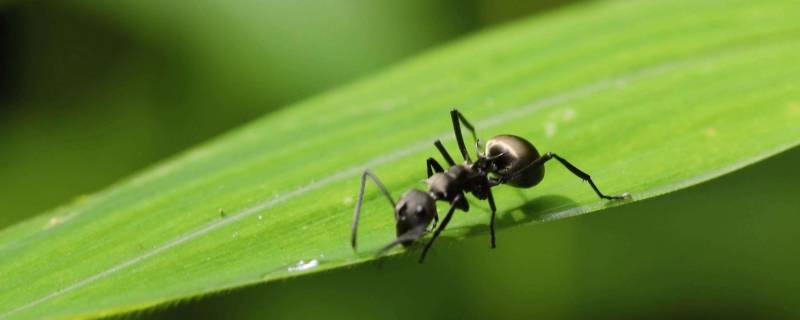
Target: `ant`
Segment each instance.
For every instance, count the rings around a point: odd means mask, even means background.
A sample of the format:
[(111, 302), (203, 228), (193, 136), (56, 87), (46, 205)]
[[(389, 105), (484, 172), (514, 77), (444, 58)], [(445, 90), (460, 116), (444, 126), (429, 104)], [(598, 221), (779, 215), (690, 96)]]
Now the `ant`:
[[(354, 221), (352, 226), (351, 245), (356, 250), (356, 235), (367, 177), (371, 178), (393, 207), (396, 223), (396, 239), (383, 247), (379, 252), (378, 257), (399, 243), (406, 248), (426, 233), (434, 230), (433, 236), (426, 244), (418, 262), (423, 262), (428, 251), (436, 239), (449, 223), (455, 210), (469, 211), (469, 206), (465, 194), (471, 194), (480, 200), (487, 200), (491, 211), (490, 229), (491, 239), (491, 248), (496, 248), (495, 229), (496, 207), (491, 188), (503, 184), (518, 188), (530, 188), (536, 186), (544, 178), (544, 164), (554, 158), (575, 175), (588, 183), (600, 198), (610, 200), (621, 200), (629, 197), (628, 192), (618, 196), (602, 194), (589, 175), (551, 151), (541, 155), (533, 145), (523, 138), (512, 135), (497, 135), (486, 143), (484, 154), (480, 149), (481, 144), (472, 125), (457, 109), (452, 109), (450, 113), (455, 136), (464, 162), (457, 165), (439, 139), (433, 143), (450, 167), (446, 170), (433, 158), (427, 158), (427, 192), (416, 189), (410, 189), (395, 203), (387, 189), (369, 169), (365, 170), (361, 177), (361, 185), (354, 213)], [(461, 124), (469, 130), (475, 142), (477, 158), (473, 163), (467, 150), (462, 135)], [(451, 205), (438, 228), (438, 214), (435, 201), (446, 201)], [(433, 225), (428, 228), (433, 220)]]

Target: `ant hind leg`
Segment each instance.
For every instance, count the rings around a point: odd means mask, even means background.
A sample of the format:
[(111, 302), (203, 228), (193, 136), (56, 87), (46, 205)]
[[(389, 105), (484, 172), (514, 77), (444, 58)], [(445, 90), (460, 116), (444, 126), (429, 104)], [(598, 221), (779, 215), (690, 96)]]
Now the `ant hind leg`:
[(626, 193), (619, 195), (606, 195), (601, 192), (595, 184), (591, 178), (590, 175), (582, 171), (563, 158), (562, 158), (554, 153), (549, 152), (544, 156), (549, 158), (551, 157), (557, 160), (570, 171), (575, 175), (584, 180), (588, 182), (597, 195), (601, 198), (609, 200), (621, 200), (629, 198), (630, 194)]

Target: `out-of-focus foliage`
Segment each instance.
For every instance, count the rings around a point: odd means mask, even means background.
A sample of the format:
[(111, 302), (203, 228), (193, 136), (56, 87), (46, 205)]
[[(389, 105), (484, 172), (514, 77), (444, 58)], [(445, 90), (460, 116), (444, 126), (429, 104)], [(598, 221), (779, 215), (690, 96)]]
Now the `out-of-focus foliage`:
[(338, 0), (304, 2), (284, 1), (118, 1), (82, 0), (65, 2), (53, 1), (11, 2), (0, 5), (0, 154), (0, 198), (4, 211), (0, 218), (0, 227), (98, 189), (146, 165), (242, 123), (311, 94), (331, 88), (428, 47), (490, 24), (553, 7), (565, 1), (545, 1), (532, 4), (486, 1), (392, 1), (370, 2)]

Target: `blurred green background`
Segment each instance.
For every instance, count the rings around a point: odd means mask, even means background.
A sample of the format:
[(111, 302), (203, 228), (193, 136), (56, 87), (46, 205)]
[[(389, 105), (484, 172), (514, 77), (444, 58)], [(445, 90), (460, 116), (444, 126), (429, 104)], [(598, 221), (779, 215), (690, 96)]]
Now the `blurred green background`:
[(554, 0), (529, 2), (477, 0), (465, 1), (382, 1), (328, 0), (301, 2), (287, 1), (197, 1), (80, 0), (0, 2), (0, 178), (1, 228), (84, 194), (94, 192), (155, 162), (248, 121), (316, 93), (333, 88), (456, 37), (505, 21), (559, 7), (566, 1)]
[[(299, 100), (337, 86), (462, 35), (524, 16), (543, 14), (576, 1), (357, 1), (349, 0), (301, 2), (281, 1), (75, 1), (0, 2), (0, 171), (1, 228), (55, 206), (103, 188), (152, 164), (238, 125)], [(604, 211), (598, 214), (541, 225), (506, 230), (499, 235), (500, 249), (489, 251), (484, 236), (458, 242), (442, 241), (427, 264), (418, 267), (414, 254), (362, 266), (252, 287), (137, 315), (146, 318), (451, 318), (649, 318), (653, 317), (800, 318), (800, 278), (796, 275), (800, 262), (794, 245), (798, 243), (800, 151), (795, 150), (721, 179), (660, 198)]]

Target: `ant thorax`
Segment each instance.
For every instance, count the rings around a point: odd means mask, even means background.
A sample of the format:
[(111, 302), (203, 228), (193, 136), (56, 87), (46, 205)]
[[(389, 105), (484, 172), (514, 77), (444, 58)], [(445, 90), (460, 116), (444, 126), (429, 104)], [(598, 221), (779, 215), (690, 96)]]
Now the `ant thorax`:
[(488, 177), (488, 172), (487, 168), (490, 166), (490, 162), (487, 158), (480, 157), (476, 162), (469, 165), (464, 180), (463, 189), (471, 194), (480, 200), (484, 200), (488, 198), (489, 190), (491, 186)]
[(424, 182), (428, 185), (428, 192), (435, 200), (451, 200), (460, 193), (461, 189), (456, 178), (448, 172), (443, 172), (439, 173), (435, 173)]
[[(428, 185), (428, 193), (437, 200), (444, 200), (450, 202), (459, 194), (470, 193), (477, 198), (482, 200), (488, 198), (488, 190), (490, 187), (487, 178), (487, 174), (481, 166), (485, 161), (480, 161), (476, 163), (467, 163), (450, 167), (447, 171), (434, 174), (425, 181)], [(466, 200), (464, 204), (459, 204), (459, 208), (466, 205)]]

